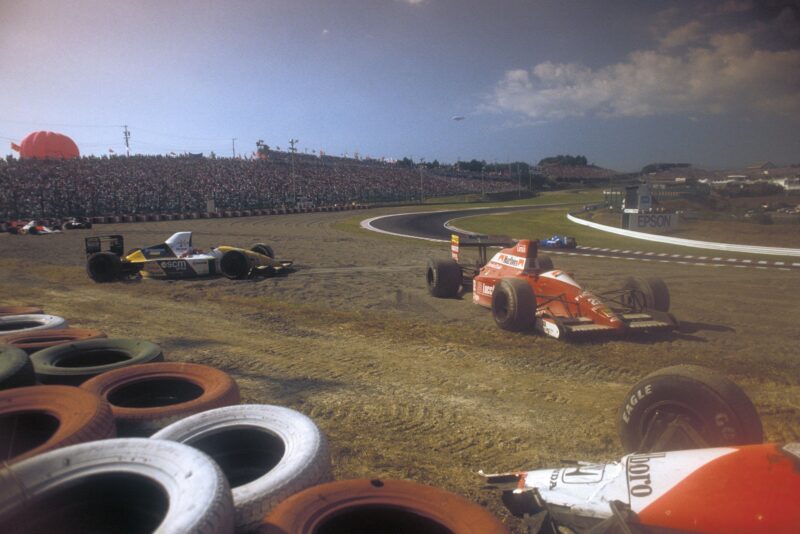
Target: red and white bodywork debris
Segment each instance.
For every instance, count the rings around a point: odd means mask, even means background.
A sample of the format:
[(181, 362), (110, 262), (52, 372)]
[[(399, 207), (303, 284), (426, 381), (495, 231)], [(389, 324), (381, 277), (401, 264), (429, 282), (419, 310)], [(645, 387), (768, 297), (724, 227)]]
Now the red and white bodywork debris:
[[(605, 519), (612, 515), (610, 504), (617, 500), (629, 506), (640, 524), (684, 531), (710, 533), (800, 533), (800, 442), (782, 446), (770, 444), (627, 455), (618, 462), (606, 464), (582, 464), (565, 468), (537, 470), (516, 474), (516, 493), (537, 489), (544, 502), (556, 509), (569, 509), (568, 514), (585, 518)], [(488, 475), (490, 484), (493, 476), (508, 479), (508, 475)]]

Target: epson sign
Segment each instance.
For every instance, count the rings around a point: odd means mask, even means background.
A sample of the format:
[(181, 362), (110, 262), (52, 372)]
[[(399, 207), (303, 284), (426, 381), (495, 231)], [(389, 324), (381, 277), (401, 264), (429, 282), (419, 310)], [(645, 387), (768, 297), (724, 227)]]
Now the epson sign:
[(629, 219), (629, 224), (628, 228), (632, 230), (650, 232), (660, 232), (668, 230), (675, 230), (678, 226), (678, 215), (674, 213), (640, 213), (638, 214), (630, 214)]

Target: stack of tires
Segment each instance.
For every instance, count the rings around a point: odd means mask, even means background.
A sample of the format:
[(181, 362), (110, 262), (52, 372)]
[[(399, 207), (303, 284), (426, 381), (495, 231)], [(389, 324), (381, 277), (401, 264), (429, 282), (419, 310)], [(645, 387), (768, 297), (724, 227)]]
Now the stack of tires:
[(0, 472), (0, 524), (13, 524), (25, 532), (75, 531), (244, 532), (292, 533), (297, 532), (401, 532), (506, 533), (506, 527), (484, 508), (441, 489), (400, 480), (332, 480), (330, 454), (325, 436), (309, 417), (283, 406), (241, 403), (237, 382), (223, 370), (194, 363), (166, 362), (159, 346), (144, 340), (110, 339), (100, 332), (91, 339), (77, 339), (92, 332), (45, 335), (56, 330), (39, 329), (34, 332), (13, 332), (0, 339), (0, 362), (16, 358), (27, 366), (26, 379), (0, 387), (0, 444), (6, 468)]

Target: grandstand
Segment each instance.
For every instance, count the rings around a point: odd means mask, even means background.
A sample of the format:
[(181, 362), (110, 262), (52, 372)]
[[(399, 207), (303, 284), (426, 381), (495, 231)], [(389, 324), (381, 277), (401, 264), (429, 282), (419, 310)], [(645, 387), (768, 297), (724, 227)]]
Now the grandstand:
[(121, 157), (85, 157), (67, 160), (12, 159), (0, 160), (0, 219), (33, 218), (56, 218), (68, 216), (96, 216), (207, 211), (211, 205), (217, 210), (245, 210), (295, 207), (300, 198), (307, 205), (332, 206), (356, 203), (365, 204), (383, 202), (420, 202), (422, 182), (425, 197), (509, 191), (516, 188), (516, 183), (461, 173), (431, 172), (378, 161), (324, 156), (295, 155), (293, 166), (289, 154), (271, 151), (267, 159), (143, 156)]

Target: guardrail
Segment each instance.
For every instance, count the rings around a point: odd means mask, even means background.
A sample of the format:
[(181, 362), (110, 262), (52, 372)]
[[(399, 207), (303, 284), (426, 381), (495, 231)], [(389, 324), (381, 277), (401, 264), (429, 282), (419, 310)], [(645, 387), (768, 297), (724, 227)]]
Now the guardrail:
[(568, 212), (567, 217), (571, 222), (606, 232), (643, 240), (709, 250), (717, 250), (755, 254), (800, 257), (800, 249), (744, 245), (710, 242), (657, 235), (611, 227), (578, 218)]

